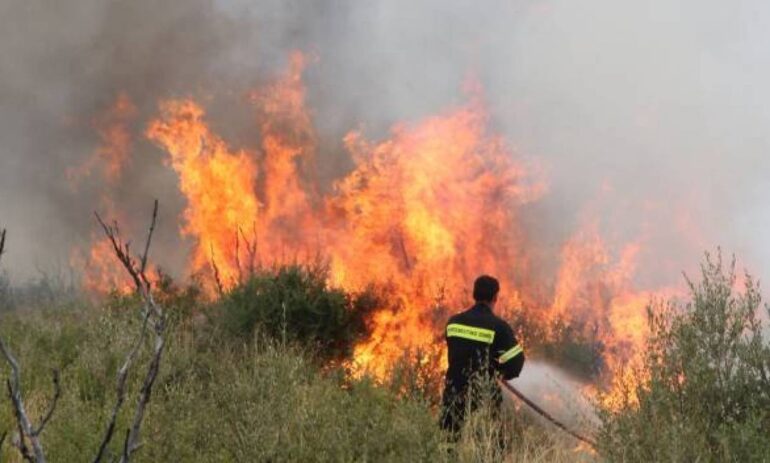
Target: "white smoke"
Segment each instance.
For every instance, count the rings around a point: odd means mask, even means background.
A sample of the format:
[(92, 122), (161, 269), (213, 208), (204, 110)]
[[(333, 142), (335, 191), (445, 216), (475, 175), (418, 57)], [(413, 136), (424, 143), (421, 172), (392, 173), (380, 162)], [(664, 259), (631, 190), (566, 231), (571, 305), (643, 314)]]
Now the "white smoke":
[[(562, 370), (558, 368), (539, 361), (528, 360), (520, 377), (510, 382), (518, 391), (572, 431), (590, 436), (596, 428), (599, 422), (592, 402), (586, 391), (586, 384), (574, 378)], [(509, 392), (504, 390), (504, 396), (522, 413), (526, 413), (547, 426), (553, 425)]]

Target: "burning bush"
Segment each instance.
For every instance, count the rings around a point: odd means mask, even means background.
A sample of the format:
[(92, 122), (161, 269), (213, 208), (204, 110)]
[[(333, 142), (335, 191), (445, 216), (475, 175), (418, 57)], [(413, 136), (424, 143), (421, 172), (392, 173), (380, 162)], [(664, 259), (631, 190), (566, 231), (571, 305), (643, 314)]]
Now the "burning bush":
[(688, 280), (692, 300), (682, 308), (674, 303), (653, 303), (649, 310), (650, 333), (642, 367), (636, 373), (643, 379), (616, 402), (602, 411), (603, 426), (600, 435), (601, 452), (610, 460), (655, 461), (757, 461), (766, 459), (770, 452), (770, 439), (767, 432), (770, 427), (770, 349), (762, 337), (762, 324), (756, 316), (761, 303), (758, 285), (749, 275), (745, 276), (743, 293), (735, 293), (736, 278), (734, 261), (726, 270), (719, 255), (715, 260), (708, 255), (702, 267), (702, 280), (699, 284)]
[(376, 306), (376, 300), (370, 291), (355, 296), (329, 286), (327, 274), (322, 267), (282, 266), (274, 271), (265, 270), (259, 271), (224, 295), (219, 304), (222, 324), (227, 331), (240, 337), (251, 337), (256, 329), (279, 340), (296, 342), (316, 348), (321, 358), (330, 359), (340, 359), (351, 353), (354, 343), (366, 333), (366, 317)]

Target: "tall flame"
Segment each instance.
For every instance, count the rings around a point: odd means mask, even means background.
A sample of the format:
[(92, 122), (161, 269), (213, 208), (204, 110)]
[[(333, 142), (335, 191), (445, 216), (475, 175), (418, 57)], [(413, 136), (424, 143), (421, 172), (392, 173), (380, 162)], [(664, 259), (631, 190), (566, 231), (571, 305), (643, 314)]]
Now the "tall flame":
[[(517, 207), (539, 197), (544, 192), (545, 186), (527, 173), (523, 165), (517, 163), (501, 139), (486, 132), (486, 114), (478, 96), (468, 104), (411, 126), (401, 125), (394, 128), (390, 140), (378, 143), (367, 142), (359, 132), (347, 135), (347, 145), (357, 163), (355, 170), (337, 184), (337, 195), (328, 201), (336, 219), (335, 244), (331, 246), (332, 274), (335, 282), (346, 287), (358, 288), (371, 282), (391, 285), (399, 300), (376, 316), (372, 338), (357, 348), (356, 361), (379, 371), (399, 357), (405, 349), (433, 350), (440, 332), (432, 309), (438, 302), (461, 304), (469, 282), (480, 273), (495, 274), (507, 283), (507, 302), (515, 306), (522, 304), (515, 280), (528, 266), (522, 233), (516, 220)], [(435, 300), (440, 293), (446, 301)]]
[(349, 132), (343, 140), (354, 166), (334, 183), (331, 193), (322, 194), (315, 175), (319, 141), (307, 105), (302, 75), (308, 60), (304, 54), (293, 53), (286, 71), (271, 83), (249, 94), (261, 143), (254, 149), (233, 148), (209, 127), (203, 107), (191, 99), (162, 101), (159, 116), (148, 124), (145, 136), (167, 152), (166, 161), (179, 178), (179, 188), (186, 200), (180, 231), (193, 242), (190, 272), (214, 274), (225, 289), (239, 282), (247, 265), (285, 261), (312, 262), (319, 254), (329, 262), (331, 284), (356, 292), (372, 284), (388, 289), (389, 300), (371, 319), (372, 335), (354, 350), (355, 365), (381, 375), (408, 350), (442, 352), (441, 332), (449, 309), (458, 310), (468, 302), (469, 283), (482, 272), (498, 276), (504, 288), (502, 305), (546, 328), (560, 320), (589, 328), (604, 347), (605, 364), (615, 369), (636, 354), (644, 339), (645, 306), (653, 293), (634, 288), (636, 262), (644, 247), (642, 239), (612, 247), (602, 236), (597, 221), (588, 218), (562, 246), (556, 272), (550, 279), (539, 281), (547, 271), (536, 266), (551, 243), (542, 243), (524, 227), (525, 205), (539, 201), (547, 192), (547, 183), (537, 163), (524, 161), (490, 128), (480, 85), (470, 82), (467, 102), (415, 123), (394, 125), (387, 139), (372, 142), (360, 131)]
[[(211, 132), (203, 120), (204, 110), (191, 100), (167, 101), (161, 104), (161, 119), (151, 122), (146, 135), (168, 150), (170, 166), (178, 173), (180, 190), (189, 201), (184, 213), (183, 234), (194, 237), (196, 242), (191, 260), (192, 272), (206, 270), (212, 261), (226, 263), (237, 261), (236, 244), (239, 230), (257, 220), (259, 216), (259, 203), (254, 194), (257, 176), (256, 165), (251, 154), (244, 151), (232, 151), (223, 140)], [(238, 276), (236, 267), (226, 265), (218, 268), (224, 281), (234, 281)]]

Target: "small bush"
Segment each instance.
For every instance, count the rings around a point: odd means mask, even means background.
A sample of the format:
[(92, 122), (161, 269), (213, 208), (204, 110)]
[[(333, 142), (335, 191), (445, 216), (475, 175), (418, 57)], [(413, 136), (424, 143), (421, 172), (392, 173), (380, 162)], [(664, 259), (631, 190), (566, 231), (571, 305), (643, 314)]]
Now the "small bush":
[(533, 352), (542, 354), (543, 358), (579, 377), (585, 379), (594, 379), (600, 376), (603, 370), (603, 361), (604, 347), (599, 339), (598, 327), (589, 325), (583, 322), (566, 322), (561, 319), (556, 319), (548, 328), (547, 335), (537, 342)]
[(757, 317), (761, 299), (757, 284), (749, 275), (745, 277), (743, 292), (736, 294), (734, 264), (724, 270), (720, 256), (713, 260), (708, 254), (702, 268), (702, 279), (698, 284), (688, 281), (692, 299), (686, 306), (658, 303), (650, 308), (649, 327), (651, 332), (644, 358), (644, 363), (639, 372), (640, 383), (611, 408), (601, 409), (602, 427), (599, 439), (602, 454), (612, 461), (767, 461), (770, 447), (770, 349), (763, 339), (761, 323)]
[(221, 321), (227, 332), (243, 338), (250, 338), (256, 329), (276, 339), (286, 342), (295, 342), (315, 349), (321, 358), (340, 359), (348, 355), (354, 344), (366, 331), (366, 317), (375, 308), (376, 300), (367, 294), (356, 296), (347, 294), (341, 290), (329, 287), (327, 273), (321, 269), (287, 265), (274, 271), (257, 273), (227, 293), (219, 303)]

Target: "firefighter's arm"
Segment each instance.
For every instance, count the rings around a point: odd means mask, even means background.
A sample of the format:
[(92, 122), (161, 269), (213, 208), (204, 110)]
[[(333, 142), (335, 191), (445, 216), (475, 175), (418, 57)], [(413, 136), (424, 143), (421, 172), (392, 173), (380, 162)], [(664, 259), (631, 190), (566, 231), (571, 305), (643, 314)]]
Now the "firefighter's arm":
[(498, 369), (505, 380), (509, 380), (518, 377), (523, 367), (525, 361), (525, 357), (522, 346), (518, 343), (511, 328), (507, 324), (500, 329), (499, 338), (500, 342), (496, 350)]

